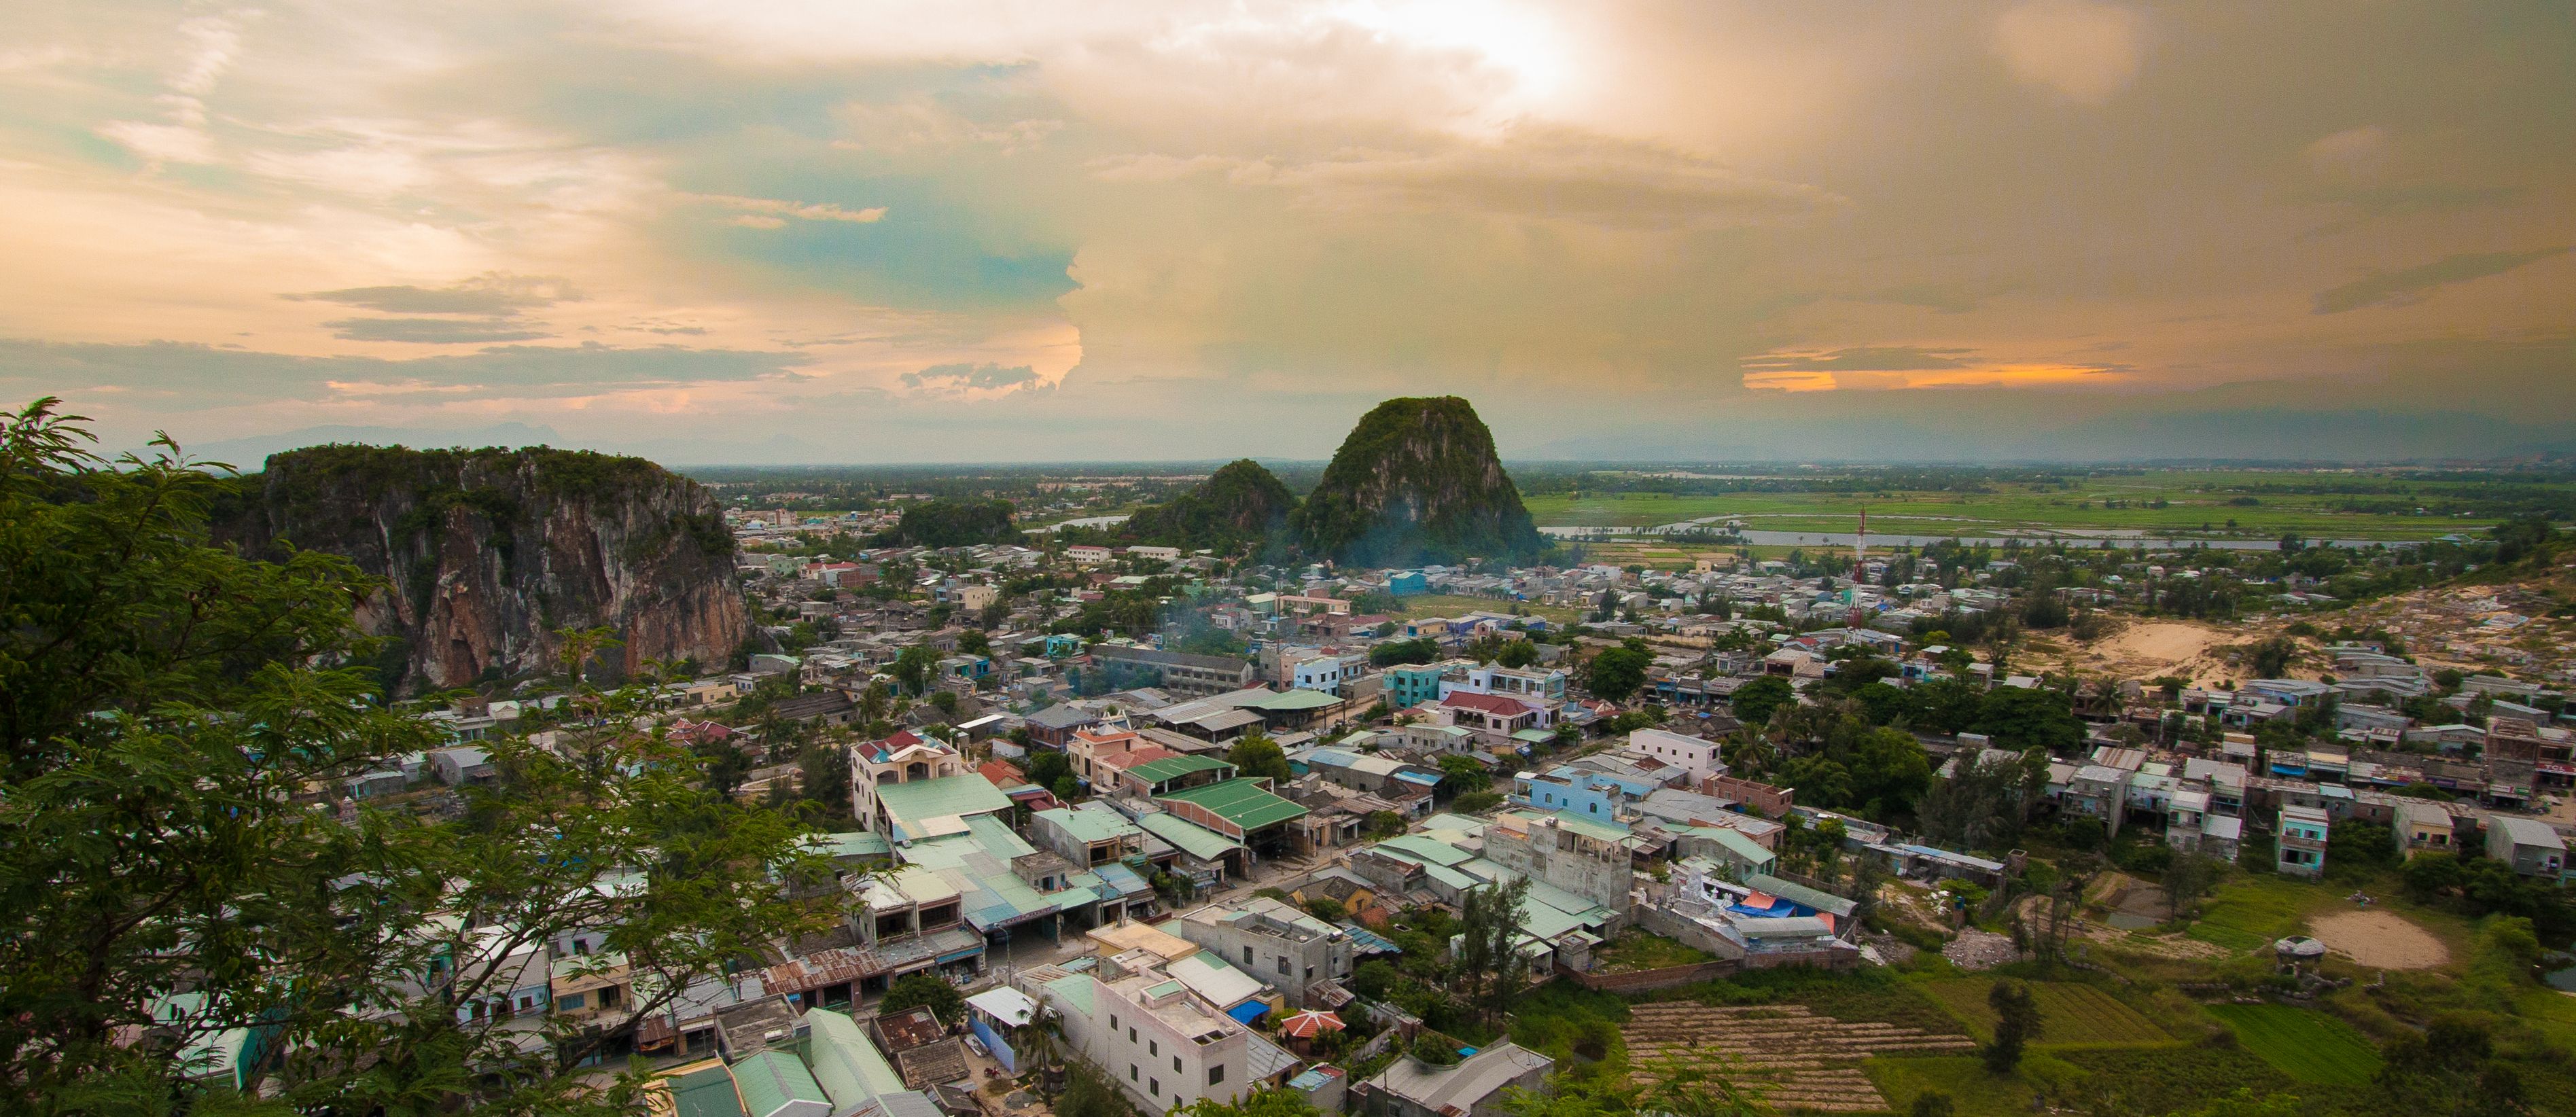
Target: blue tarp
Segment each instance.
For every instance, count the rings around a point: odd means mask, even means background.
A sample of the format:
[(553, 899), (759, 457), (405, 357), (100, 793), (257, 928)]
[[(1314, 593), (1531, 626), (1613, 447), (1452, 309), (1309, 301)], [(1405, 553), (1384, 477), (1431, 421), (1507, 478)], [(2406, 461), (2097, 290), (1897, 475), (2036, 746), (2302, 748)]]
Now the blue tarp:
[(1361, 952), (1400, 954), (1403, 950), (1398, 944), (1365, 928), (1354, 922), (1345, 922), (1339, 925), (1351, 938)]
[(1248, 1001), (1228, 1010), (1227, 1014), (1239, 1022), (1249, 1026), (1268, 1012), (1268, 1005), (1258, 1001)]

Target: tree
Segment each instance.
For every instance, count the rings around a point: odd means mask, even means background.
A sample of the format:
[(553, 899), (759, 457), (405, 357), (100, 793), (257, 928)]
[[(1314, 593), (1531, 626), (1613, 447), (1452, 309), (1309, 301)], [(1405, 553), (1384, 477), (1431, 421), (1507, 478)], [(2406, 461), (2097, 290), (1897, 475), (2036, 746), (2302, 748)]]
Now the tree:
[(828, 826), (846, 824), (851, 820), (851, 764), (847, 746), (837, 742), (826, 741), (807, 745), (799, 755), (799, 787), (804, 800), (816, 804), (817, 818)]
[(969, 628), (960, 633), (958, 639), (958, 650), (964, 654), (979, 656), (987, 656), (991, 654), (991, 646), (988, 634), (981, 629)]
[(1397, 812), (1390, 810), (1371, 812), (1364, 820), (1364, 825), (1367, 836), (1378, 839), (1396, 836), (1405, 832), (1406, 826), (1403, 816)]
[(1496, 655), (1496, 662), (1505, 668), (1518, 669), (1528, 667), (1538, 662), (1540, 656), (1536, 645), (1528, 638), (1517, 638), (1505, 643)]
[(1483, 789), (1491, 784), (1492, 775), (1483, 762), (1470, 755), (1447, 754), (1439, 758), (1438, 765), (1443, 775), (1436, 788), (1445, 796), (1454, 796)]
[(919, 695), (928, 689), (931, 678), (937, 671), (939, 658), (935, 652), (921, 644), (902, 649), (888, 671), (893, 678), (912, 694)]
[(2083, 738), (2082, 723), (2074, 716), (2070, 698), (2053, 690), (2000, 685), (1982, 697), (1973, 730), (1990, 737), (1993, 747), (2018, 751), (2035, 746), (2062, 753), (2079, 745)]
[(915, 1007), (928, 1007), (945, 1024), (953, 1024), (963, 1019), (964, 1001), (962, 994), (937, 972), (920, 971), (896, 978), (876, 1008), (880, 1016), (889, 1016), (905, 1012)]
[(1254, 1091), (1236, 1102), (1230, 1103), (1218, 1098), (1204, 1098), (1171, 1111), (1179, 1117), (1316, 1117), (1317, 1112), (1303, 1093), (1290, 1089), (1268, 1088)]
[[(179, 1050), (232, 1028), (262, 1028), (268, 1054), (250, 1071), (275, 1091), (257, 1100), (275, 1112), (630, 1109), (643, 1080), (578, 1081), (608, 1042), (690, 986), (782, 937), (819, 931), (830, 917), (777, 887), (814, 871), (783, 815), (730, 802), (704, 788), (701, 763), (677, 742), (629, 728), (652, 698), (639, 689), (599, 692), (580, 680), (586, 652), (576, 656), (560, 755), (508, 737), (486, 743), (497, 779), (455, 792), (461, 819), (426, 823), (409, 811), (318, 811), (299, 797), (437, 743), (421, 722), (380, 704), (372, 664), (385, 645), (357, 634), (358, 603), (394, 591), (339, 557), (299, 550), (266, 562), (213, 542), (209, 512), (248, 487), (188, 464), (166, 440), (156, 457), (106, 464), (81, 448), (87, 432), (41, 400), (0, 425), (0, 802), (0, 1106), (10, 1112), (160, 1110), (192, 1094), (210, 1111), (250, 1109), (249, 1100), (199, 1094)], [(613, 953), (638, 977), (633, 997), (600, 1013), (597, 1030), (549, 1026), (533, 1051), (487, 1007), (508, 991), (522, 950), (578, 934), (599, 945), (566, 968), (593, 972)], [(118, 1034), (171, 1026), (153, 1010), (191, 993), (178, 1045), (120, 1043)], [(565, 647), (597, 647), (590, 634), (562, 633)]]
[(1954, 1117), (1955, 1105), (1951, 1096), (1944, 1092), (1928, 1090), (1917, 1095), (1908, 1112), (1911, 1117)]
[(1767, 725), (1777, 709), (1784, 705), (1795, 704), (1795, 691), (1789, 680), (1778, 676), (1765, 675), (1748, 682), (1736, 690), (1731, 699), (1731, 707), (1736, 717), (1747, 726)]
[(1382, 668), (1400, 665), (1431, 663), (1440, 658), (1441, 653), (1437, 640), (1427, 637), (1408, 640), (1395, 640), (1383, 642), (1371, 648), (1369, 656), (1372, 665)]
[(960, 708), (961, 700), (955, 692), (943, 689), (933, 692), (929, 697), (930, 704), (938, 709), (942, 715), (952, 718), (956, 716)]
[(2253, 645), (2250, 655), (2251, 670), (2257, 678), (2280, 678), (2299, 654), (2299, 646), (2288, 638), (2276, 636)]
[(2035, 1000), (2027, 986), (2018, 982), (1998, 981), (1990, 991), (1988, 1002), (1997, 1017), (1992, 1040), (1981, 1054), (1989, 1073), (2007, 1074), (2016, 1069), (2028, 1042), (2042, 1035), (2042, 1021)]
[(1522, 912), (1529, 889), (1529, 877), (1515, 877), (1511, 882), (1471, 889), (1462, 897), (1458, 964), (1459, 992), (1471, 1008), (1499, 1022), (1511, 998), (1519, 993), (1527, 972), (1528, 960), (1518, 951)]
[(1595, 655), (1588, 665), (1585, 678), (1585, 685), (1595, 696), (1613, 702), (1622, 701), (1635, 693), (1644, 683), (1646, 670), (1653, 662), (1652, 653), (1641, 640), (1631, 639), (1616, 647), (1606, 649)]
[(1059, 778), (1070, 778), (1072, 774), (1070, 762), (1064, 753), (1048, 749), (1032, 750), (1027, 757), (1025, 772), (1031, 783), (1052, 788)]
[(1236, 767), (1236, 776), (1242, 778), (1268, 777), (1278, 784), (1284, 784), (1294, 777), (1283, 750), (1272, 739), (1253, 733), (1237, 741), (1229, 750), (1227, 760)]

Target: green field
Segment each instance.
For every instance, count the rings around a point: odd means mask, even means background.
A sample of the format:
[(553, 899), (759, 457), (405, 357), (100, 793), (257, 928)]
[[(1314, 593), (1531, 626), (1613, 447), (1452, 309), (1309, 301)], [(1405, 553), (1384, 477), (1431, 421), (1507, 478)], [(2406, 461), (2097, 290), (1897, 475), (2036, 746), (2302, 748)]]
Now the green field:
[[(2077, 479), (2072, 489), (1996, 483), (1991, 491), (1763, 492), (1681, 495), (1646, 492), (1548, 493), (1524, 499), (1540, 526), (1651, 526), (1713, 517), (1742, 519), (1749, 529), (1800, 532), (1849, 532), (1865, 507), (1873, 530), (1890, 534), (1943, 535), (2006, 531), (2129, 530), (2163, 535), (2266, 538), (2292, 531), (2311, 538), (2416, 539), (2479, 531), (2502, 517), (2482, 509), (2478, 484), (2405, 480), (2379, 476), (2221, 471), (2151, 471)], [(2364, 494), (2331, 491), (2364, 482), (2389, 491)]]
[(2309, 912), (2338, 903), (2339, 898), (2324, 887), (2273, 874), (2249, 871), (2219, 886), (2187, 934), (2192, 938), (2241, 951), (2261, 950), (2278, 938), (2298, 933)]
[(2208, 1011), (2233, 1029), (2242, 1045), (2282, 1072), (2302, 1082), (2326, 1085), (2361, 1086), (2368, 1084), (2382, 1063), (2374, 1047), (2352, 1027), (2315, 1011), (2280, 1005), (2230, 1005), (2209, 1006)]
[(1928, 1092), (1946, 1094), (1961, 1117), (1983, 1117), (1987, 1115), (2027, 1115), (2033, 1112), (2037, 1085), (2071, 1083), (2083, 1077), (2080, 1070), (2043, 1054), (2027, 1054), (2013, 1076), (1999, 1077), (1988, 1073), (1977, 1056), (1919, 1057), (1881, 1057), (1868, 1060), (1862, 1068), (1896, 1114), (1910, 1111), (1917, 1097)]
[[(2122, 1046), (2171, 1043), (2174, 1037), (2116, 998), (2092, 986), (2059, 982), (2029, 982), (2041, 1014), (2042, 1028), (2038, 1043), (2049, 1047)], [(1931, 982), (1929, 988), (1933, 995), (1966, 1025), (1970, 1033), (1981, 1042), (1991, 1042), (1996, 1016), (1987, 1002), (1993, 979), (1974, 978)]]

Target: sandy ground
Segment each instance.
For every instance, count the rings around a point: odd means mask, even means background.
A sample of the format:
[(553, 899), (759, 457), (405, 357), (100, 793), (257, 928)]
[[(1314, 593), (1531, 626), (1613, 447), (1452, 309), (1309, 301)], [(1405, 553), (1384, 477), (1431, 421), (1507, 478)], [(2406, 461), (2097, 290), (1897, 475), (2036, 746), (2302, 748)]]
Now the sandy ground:
[(2447, 949), (2437, 937), (2391, 912), (2368, 910), (2355, 910), (2316, 917), (2309, 922), (2313, 936), (2326, 944), (2331, 951), (2373, 968), (2408, 970), (2433, 968), (2448, 961)]
[(2093, 666), (2129, 678), (2146, 678), (2169, 673), (2194, 677), (2206, 674), (2214, 676), (2224, 668), (2206, 655), (2213, 648), (2245, 639), (2242, 633), (2198, 623), (2167, 621), (2142, 621), (2125, 626), (2113, 634), (2082, 649)]

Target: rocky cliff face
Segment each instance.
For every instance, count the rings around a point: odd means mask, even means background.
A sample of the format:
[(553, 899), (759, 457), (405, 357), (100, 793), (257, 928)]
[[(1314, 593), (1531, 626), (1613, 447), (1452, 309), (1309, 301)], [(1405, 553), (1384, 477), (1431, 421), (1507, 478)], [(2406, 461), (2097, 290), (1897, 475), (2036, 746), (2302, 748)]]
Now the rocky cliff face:
[(542, 449), (430, 450), (328, 445), (273, 455), (263, 473), (240, 479), (231, 498), (215, 511), (219, 538), (262, 553), (276, 540), (347, 556), (391, 584), (360, 607), (360, 623), (369, 634), (395, 638), (376, 664), (392, 693), (407, 694), (557, 668), (558, 629), (610, 628), (625, 644), (608, 659), (630, 673), (647, 660), (693, 658), (703, 665), (723, 665), (753, 632), (734, 572), (734, 542), (710, 493), (644, 459)]
[(1379, 566), (1455, 561), (1470, 557), (1528, 557), (1544, 547), (1513, 483), (1498, 461), (1491, 434), (1466, 400), (1455, 397), (1389, 399), (1363, 417), (1333, 457), (1318, 485), (1290, 521), (1305, 548), (1346, 563)]
[(1191, 548), (1217, 548), (1282, 538), (1288, 517), (1297, 502), (1293, 493), (1272, 473), (1254, 460), (1242, 459), (1221, 468), (1198, 486), (1166, 503), (1139, 509), (1123, 526), (1121, 535), (1132, 540)]

